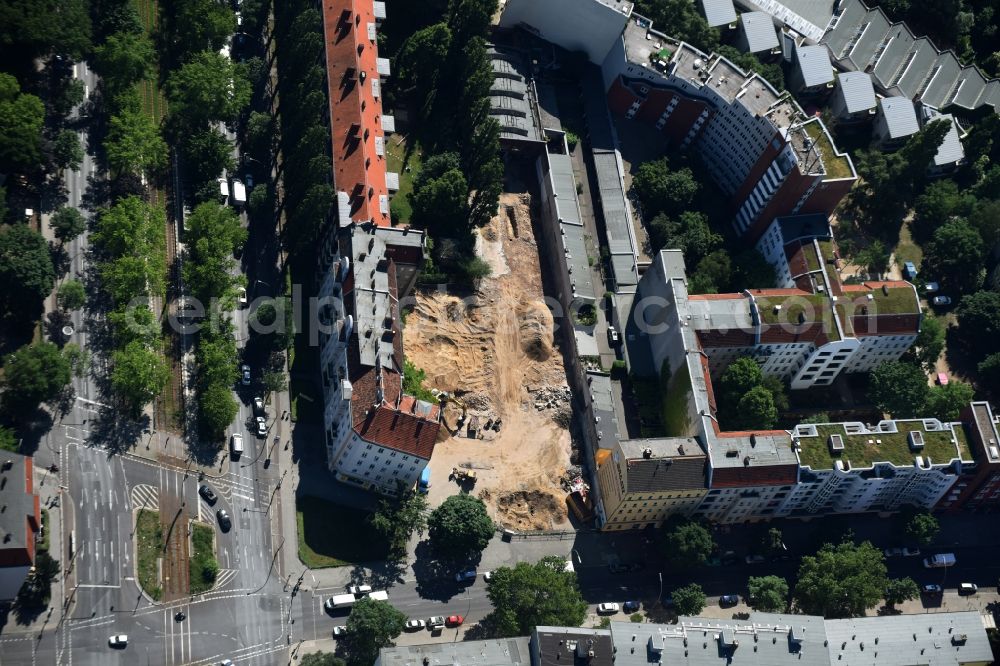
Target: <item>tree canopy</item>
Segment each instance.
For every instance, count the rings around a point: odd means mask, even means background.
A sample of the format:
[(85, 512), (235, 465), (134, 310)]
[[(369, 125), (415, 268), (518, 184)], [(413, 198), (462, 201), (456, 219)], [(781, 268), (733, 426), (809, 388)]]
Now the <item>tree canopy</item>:
[(57, 294), (57, 299), (60, 307), (69, 310), (75, 310), (81, 308), (86, 302), (86, 293), (83, 284), (78, 280), (68, 280), (60, 285)]
[(696, 583), (692, 583), (675, 589), (671, 594), (675, 609), (678, 615), (691, 616), (697, 616), (704, 610), (706, 603), (706, 596), (701, 586)]
[(925, 372), (933, 372), (937, 361), (943, 351), (945, 343), (946, 330), (942, 320), (929, 313), (925, 312), (920, 324), (920, 330), (911, 348), (913, 355)]
[(29, 55), (45, 55), (52, 53), (67, 55), (77, 60), (82, 59), (91, 48), (91, 23), (86, 0), (0, 0), (0, 44), (14, 52), (21, 49), (12, 47), (25, 47), (30, 51)]
[(918, 597), (921, 592), (916, 582), (912, 578), (906, 577), (905, 578), (889, 579), (884, 592), (884, 596), (886, 604), (889, 608), (894, 608), (895, 605)]
[(69, 207), (62, 207), (55, 211), (50, 218), (50, 225), (56, 238), (61, 242), (65, 244), (71, 241), (82, 234), (86, 229), (86, 220), (83, 215), (77, 208)]
[(22, 347), (4, 359), (3, 394), (3, 406), (10, 415), (20, 417), (34, 412), (41, 403), (54, 400), (63, 388), (70, 383), (72, 370), (70, 360), (55, 344), (48, 342), (40, 342)]
[(128, 106), (110, 118), (108, 132), (104, 144), (109, 164), (116, 175), (129, 174), (136, 176), (152, 173), (165, 167), (167, 162), (168, 149), (157, 127), (150, 116), (139, 107)]
[(924, 246), (923, 270), (939, 278), (941, 284), (957, 294), (971, 293), (983, 284), (984, 273), (981, 267), (986, 254), (981, 235), (964, 220), (956, 219), (942, 225), (933, 233), (932, 240)]
[(912, 510), (903, 512), (901, 516), (904, 522), (903, 530), (906, 537), (919, 545), (923, 547), (929, 546), (936, 537), (940, 529), (938, 521), (928, 510)]
[(784, 612), (788, 606), (789, 587), (787, 582), (784, 578), (772, 575), (758, 577), (750, 577), (747, 584), (749, 593), (749, 604), (754, 610), (766, 612)]
[(895, 418), (912, 418), (921, 416), (927, 401), (929, 389), (926, 376), (918, 366), (902, 361), (887, 361), (879, 364), (870, 374), (869, 397), (879, 411), (887, 412)]
[(0, 292), (0, 307), (8, 313), (29, 313), (40, 309), (42, 301), (51, 292), (55, 278), (55, 271), (49, 250), (48, 244), (40, 234), (24, 224), (15, 224), (5, 228), (0, 228), (0, 282), (4, 287)]
[(631, 191), (641, 202), (644, 216), (651, 220), (661, 213), (665, 213), (670, 218), (678, 217), (685, 212), (699, 191), (699, 185), (691, 170), (686, 167), (673, 171), (666, 157), (653, 161), (644, 163), (639, 166), (633, 179)]
[(494, 609), (483, 624), (493, 629), (498, 636), (524, 636), (537, 626), (580, 626), (586, 617), (587, 605), (581, 595), (574, 572), (566, 570), (566, 561), (559, 556), (548, 556), (535, 563), (519, 562), (513, 567), (500, 567), (492, 572), (488, 593)]
[(395, 497), (381, 497), (375, 510), (370, 516), (371, 525), (389, 542), (391, 556), (395, 559), (403, 559), (406, 555), (408, 542), (414, 531), (422, 535), (427, 525), (426, 513), (427, 509), (427, 501), (426, 496), (399, 483)]
[(868, 542), (864, 542), (859, 545), (846, 541), (837, 545), (825, 544), (814, 556), (803, 556), (794, 595), (798, 607), (801, 612), (831, 618), (863, 616), (867, 608), (875, 606), (882, 597), (888, 584), (887, 571), (881, 551)]
[(774, 402), (773, 393), (762, 385), (753, 388), (739, 399), (737, 404), (738, 424), (745, 429), (771, 429), (776, 425), (778, 418), (778, 412)]
[(429, 157), (414, 179), (412, 192), (409, 196), (413, 212), (411, 220), (415, 225), (446, 236), (457, 235), (467, 229), (469, 224), (468, 185), (460, 166), (459, 156), (455, 153), (443, 153)]
[(349, 664), (366, 665), (374, 663), (378, 656), (380, 648), (394, 646), (394, 639), (403, 631), (407, 617), (387, 602), (373, 599), (369, 597), (363, 597), (354, 604), (346, 623), (347, 635), (340, 643), (344, 645)]
[(102, 44), (95, 49), (94, 67), (101, 73), (103, 86), (112, 99), (116, 98), (146, 77), (155, 61), (156, 57), (152, 42), (143, 32), (117, 32), (108, 36)]
[(170, 377), (170, 371), (161, 355), (138, 340), (134, 340), (122, 348), (114, 351), (112, 359), (111, 385), (126, 406), (134, 415), (160, 393)]
[(16, 78), (6, 73), (0, 72), (0, 170), (4, 171), (24, 169), (34, 167), (41, 159), (40, 147), (45, 114), (45, 109), (41, 100), (36, 96), (22, 92)]
[(711, 554), (715, 546), (711, 533), (702, 524), (680, 516), (671, 516), (663, 527), (662, 549), (666, 560), (672, 566), (678, 568), (689, 568), (703, 565)]
[(978, 361), (995, 352), (1000, 352), (1000, 293), (992, 291), (980, 291), (964, 298), (957, 311), (958, 327), (958, 337), (973, 360)]
[(481, 552), (486, 546), (494, 534), (494, 524), (487, 513), (485, 505), (479, 498), (467, 494), (451, 495), (439, 506), (433, 510), (428, 518), (429, 538), (436, 552), (442, 555), (458, 558)]
[(962, 409), (966, 408), (974, 397), (974, 391), (971, 385), (953, 379), (946, 385), (936, 386), (929, 389), (924, 410), (927, 416), (937, 418), (944, 422), (948, 422), (957, 420)]
[(251, 93), (250, 85), (242, 69), (238, 67), (228, 58), (215, 51), (202, 51), (171, 73), (166, 83), (165, 89), (171, 113), (185, 128), (203, 128), (214, 122), (232, 122), (249, 102)]

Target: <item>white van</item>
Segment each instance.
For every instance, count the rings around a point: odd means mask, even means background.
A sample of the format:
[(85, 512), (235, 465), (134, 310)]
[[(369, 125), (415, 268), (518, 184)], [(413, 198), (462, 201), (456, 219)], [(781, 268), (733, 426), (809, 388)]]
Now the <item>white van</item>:
[(240, 457), (244, 450), (242, 434), (234, 433), (231, 437), (230, 441), (231, 453), (234, 457)]
[(942, 554), (937, 554), (924, 559), (923, 563), (925, 568), (940, 568), (953, 566), (956, 562), (956, 558), (954, 554), (950, 553), (944, 553)]

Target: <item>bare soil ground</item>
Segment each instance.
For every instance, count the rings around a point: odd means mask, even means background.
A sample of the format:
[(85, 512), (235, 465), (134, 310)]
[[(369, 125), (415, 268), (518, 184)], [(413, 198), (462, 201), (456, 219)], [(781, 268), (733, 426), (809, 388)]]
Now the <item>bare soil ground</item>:
[[(482, 282), (476, 294), (463, 298), (440, 290), (417, 293), (415, 309), (406, 318), (404, 341), (406, 358), (427, 373), (426, 386), (453, 394), (461, 404), (450, 402), (444, 411), (445, 438), (438, 443), (431, 462), (432, 484), (429, 498), (433, 507), (460, 488), (449, 476), (453, 467), (475, 470), (478, 478), (470, 490), (482, 498), (499, 524), (522, 531), (568, 528), (565, 493), (559, 482), (570, 466), (569, 407), (564, 368), (559, 350), (553, 347), (553, 319), (543, 300), (538, 249), (533, 233), (529, 196), (504, 194), (498, 215), (480, 231), (476, 252), (493, 267), (493, 275)], [(499, 430), (484, 427), (501, 419)], [(469, 425), (479, 425), (469, 438)]]

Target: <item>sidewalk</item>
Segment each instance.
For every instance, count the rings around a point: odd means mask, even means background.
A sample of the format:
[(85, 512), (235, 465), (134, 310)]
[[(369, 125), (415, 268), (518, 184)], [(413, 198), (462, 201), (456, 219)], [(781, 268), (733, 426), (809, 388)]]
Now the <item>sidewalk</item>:
[(174, 433), (150, 430), (143, 433), (138, 443), (127, 452), (136, 456), (159, 463), (165, 463), (177, 466), (190, 468), (194, 472), (204, 473), (206, 477), (219, 477), (227, 475), (229, 471), (230, 459), (226, 446), (221, 446), (216, 454), (213, 464), (209, 465), (199, 464), (196, 459), (192, 456), (188, 445), (184, 438)]

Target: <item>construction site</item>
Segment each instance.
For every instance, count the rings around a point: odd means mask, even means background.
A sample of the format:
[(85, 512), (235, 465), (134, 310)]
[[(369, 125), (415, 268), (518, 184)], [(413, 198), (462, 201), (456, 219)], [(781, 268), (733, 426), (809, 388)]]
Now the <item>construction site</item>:
[(570, 433), (571, 401), (560, 349), (554, 346), (554, 320), (544, 300), (539, 255), (533, 225), (537, 223), (528, 194), (503, 194), (498, 215), (479, 231), (477, 254), (491, 265), (493, 275), (480, 281), (475, 293), (459, 295), (442, 289), (418, 291), (413, 311), (406, 316), (404, 342), (406, 359), (426, 372), (426, 387), (444, 393), (443, 426), (430, 466), (431, 470), (430, 505), (436, 506), (449, 496), (465, 490), (483, 499), (495, 520), (505, 528), (520, 531), (570, 529), (565, 490), (580, 471), (574, 468)]

